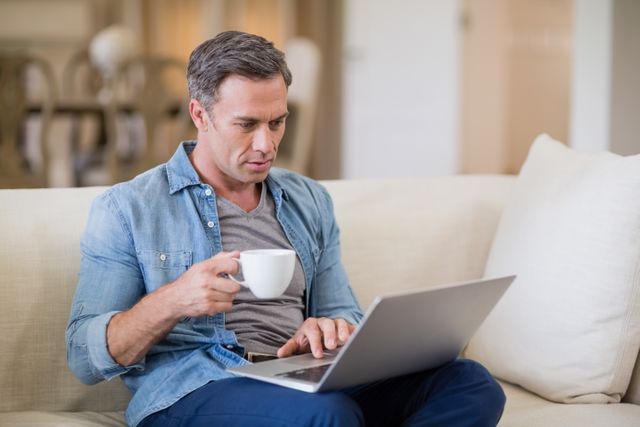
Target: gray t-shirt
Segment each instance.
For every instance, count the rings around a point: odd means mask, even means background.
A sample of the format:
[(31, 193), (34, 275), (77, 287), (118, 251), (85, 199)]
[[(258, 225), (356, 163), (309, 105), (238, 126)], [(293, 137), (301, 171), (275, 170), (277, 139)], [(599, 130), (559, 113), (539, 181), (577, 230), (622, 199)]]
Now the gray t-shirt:
[[(235, 332), (239, 342), (247, 351), (275, 354), (278, 348), (291, 338), (304, 319), (304, 293), (305, 287), (303, 270), (300, 261), (296, 258), (294, 273), (290, 286), (281, 297), (274, 299), (258, 299), (246, 288), (242, 287), (235, 299), (232, 310), (225, 314), (226, 328)], [(247, 212), (225, 198), (217, 196), (217, 206), (223, 247), (224, 251), (278, 248), (293, 249), (276, 218), (273, 199), (263, 183), (259, 205), (254, 210)]]

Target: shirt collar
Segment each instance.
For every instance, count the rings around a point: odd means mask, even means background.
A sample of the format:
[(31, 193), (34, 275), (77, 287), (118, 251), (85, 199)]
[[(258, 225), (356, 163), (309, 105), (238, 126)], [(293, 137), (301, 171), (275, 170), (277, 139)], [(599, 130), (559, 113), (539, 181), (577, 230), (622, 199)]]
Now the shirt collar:
[(288, 195), (283, 185), (283, 181), (280, 176), (278, 172), (283, 170), (276, 168), (272, 168), (267, 177), (265, 181), (273, 197), (278, 209), (283, 199), (288, 200)]
[(174, 194), (176, 192), (181, 190), (186, 187), (201, 184), (201, 181), (191, 162), (188, 157), (195, 147), (197, 142), (192, 140), (182, 142), (174, 154), (168, 162), (166, 168), (170, 194)]
[[(166, 168), (170, 194), (173, 194), (187, 187), (203, 184), (194, 168), (188, 156), (195, 148), (197, 141), (191, 140), (182, 142), (172, 157), (167, 163)], [(282, 182), (276, 169), (271, 170), (266, 180), (266, 183), (279, 208), (282, 199), (288, 200), (288, 195), (283, 187)]]

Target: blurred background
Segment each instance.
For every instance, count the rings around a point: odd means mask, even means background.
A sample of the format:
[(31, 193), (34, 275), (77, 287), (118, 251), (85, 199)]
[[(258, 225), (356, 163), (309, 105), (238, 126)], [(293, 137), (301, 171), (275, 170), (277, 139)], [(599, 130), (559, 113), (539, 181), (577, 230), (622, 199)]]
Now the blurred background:
[(465, 173), (518, 173), (535, 136), (543, 132), (581, 150), (610, 150), (624, 155), (640, 152), (640, 0), (49, 0), (0, 0), (0, 188), (101, 185), (121, 181), (169, 158), (180, 140), (195, 136), (188, 117), (185, 69), (189, 54), (199, 43), (223, 30), (234, 29), (264, 35), (285, 51), (295, 79), (290, 91), (290, 117), (279, 157), (280, 164), (318, 179), (403, 177)]

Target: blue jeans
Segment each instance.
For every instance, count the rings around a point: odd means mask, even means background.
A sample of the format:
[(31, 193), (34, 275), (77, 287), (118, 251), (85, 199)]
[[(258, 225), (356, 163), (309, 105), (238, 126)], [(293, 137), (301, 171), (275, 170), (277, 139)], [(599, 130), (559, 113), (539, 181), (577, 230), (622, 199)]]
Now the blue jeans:
[(288, 427), (311, 426), (317, 427), (334, 426), (495, 426), (500, 418), (505, 402), (505, 396), (500, 386), (480, 364), (469, 360), (459, 359), (435, 369), (332, 392), (310, 394), (245, 378), (234, 378), (211, 382), (186, 396), (170, 407), (146, 417), (139, 425), (143, 427), (157, 426), (186, 427), (241, 426)]

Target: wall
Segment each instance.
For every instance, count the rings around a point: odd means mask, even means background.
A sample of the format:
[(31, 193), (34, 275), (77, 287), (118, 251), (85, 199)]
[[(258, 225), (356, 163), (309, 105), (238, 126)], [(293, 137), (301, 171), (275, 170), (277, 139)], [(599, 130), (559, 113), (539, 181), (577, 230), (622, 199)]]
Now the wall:
[(506, 173), (508, 161), (507, 153), (508, 149), (506, 119), (507, 102), (508, 54), (507, 42), (509, 30), (509, 21), (507, 5), (508, 0), (464, 0), (463, 4), (464, 10), (461, 73), (461, 91), (460, 170), (465, 173)]
[(640, 3), (636, 0), (574, 0), (575, 7), (576, 35), (575, 51), (576, 58), (573, 71), (573, 88), (570, 144), (577, 149), (593, 151), (609, 150), (622, 155), (640, 154), (640, 48)]
[(506, 173), (518, 173), (528, 154), (531, 144), (538, 135), (544, 132), (565, 143), (568, 139), (569, 127), (572, 54), (572, 0), (518, 0), (508, 2), (508, 10), (511, 27), (508, 45), (509, 50), (507, 91), (508, 95), (506, 120), (508, 148), (507, 153), (508, 161)]
[(462, 55), (462, 71), (461, 171), (467, 173), (518, 173), (537, 134), (545, 132), (562, 141), (568, 141), (572, 51), (572, 0), (465, 0), (463, 4), (465, 13)]
[(390, 2), (385, 0), (350, 0), (345, 2), (344, 31), (344, 50), (342, 157), (342, 178), (434, 175), (456, 173), (458, 160), (457, 144), (458, 114), (458, 35), (459, 1), (407, 0)]
[(614, 5), (613, 22), (613, 39), (611, 85), (611, 116), (610, 120), (611, 128), (610, 134), (612, 151), (624, 155), (636, 154), (640, 153), (640, 0), (616, 0)]
[(612, 22), (613, 0), (574, 0), (574, 55), (570, 139), (570, 145), (577, 149), (584, 150), (605, 150), (609, 145), (610, 111), (611, 50), (612, 42)]

